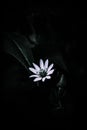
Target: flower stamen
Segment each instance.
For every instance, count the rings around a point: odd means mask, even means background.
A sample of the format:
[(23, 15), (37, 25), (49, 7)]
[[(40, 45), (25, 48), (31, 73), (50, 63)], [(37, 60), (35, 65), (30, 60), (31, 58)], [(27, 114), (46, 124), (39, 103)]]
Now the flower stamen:
[(45, 70), (41, 69), (39, 73), (39, 74), (42, 78), (46, 76), (47, 74), (47, 72)]

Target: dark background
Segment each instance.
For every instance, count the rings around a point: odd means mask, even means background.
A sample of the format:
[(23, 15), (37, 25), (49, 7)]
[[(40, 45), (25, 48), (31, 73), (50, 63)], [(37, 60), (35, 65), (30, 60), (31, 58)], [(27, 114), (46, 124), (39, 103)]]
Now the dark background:
[[(9, 4), (7, 3), (4, 7), (4, 13), (3, 32), (15, 32), (13, 31), (19, 32), (24, 35), (28, 37), (28, 35), (32, 33), (31, 28), (32, 23), (34, 27), (39, 40), (38, 44), (32, 50), (35, 59), (38, 63), (39, 58), (43, 58), (52, 57), (59, 56), (61, 62), (61, 57), (63, 57), (63, 62), (66, 67), (68, 71), (69, 84), (65, 86), (69, 88), (67, 92), (66, 96), (63, 100), (64, 105), (66, 109), (61, 109), (54, 111), (49, 112), (49, 110), (47, 106), (48, 104), (46, 97), (47, 96), (45, 92), (41, 93), (45, 89), (41, 90), (37, 89), (32, 90), (33, 83), (27, 79), (28, 75), (26, 71), (17, 60), (8, 55), (3, 52), (3, 61), (4, 59), (2, 70), (3, 68), (3, 83), (1, 91), (1, 102), (2, 112), (1, 110), (2, 115), (1, 117), (3, 122), (11, 122), (16, 124), (20, 122), (21, 124), (25, 123), (33, 127), (34, 126), (49, 128), (53, 127), (53, 128), (57, 127), (57, 128), (61, 127), (66, 128), (66, 127), (71, 128), (74, 124), (78, 124), (77, 120), (82, 123), (82, 118), (85, 123), (86, 107), (86, 37), (87, 33), (86, 12), (86, 8), (81, 6), (81, 5), (77, 8), (73, 8), (71, 3), (69, 7), (66, 2), (66, 4), (60, 4), (55, 8), (50, 8), (41, 6), (31, 5), (23, 3), (13, 3)], [(67, 73), (65, 68), (61, 66), (60, 71)], [(51, 86), (55, 86), (54, 81), (48, 84)], [(3, 34), (3, 40), (5, 37)], [(44, 94), (46, 95), (45, 97), (44, 98)]]

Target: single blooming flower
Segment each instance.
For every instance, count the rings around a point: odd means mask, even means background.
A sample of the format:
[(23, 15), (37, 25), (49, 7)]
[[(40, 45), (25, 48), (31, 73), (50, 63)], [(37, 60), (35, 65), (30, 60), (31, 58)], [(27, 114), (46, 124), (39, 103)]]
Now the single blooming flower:
[(34, 76), (34, 79), (35, 77), (34, 82), (42, 80), (43, 82), (47, 79), (51, 79), (51, 76), (49, 75), (53, 74), (54, 70), (55, 69), (52, 69), (54, 64), (52, 64), (49, 66), (48, 67), (49, 62), (48, 58), (45, 62), (45, 64), (41, 58), (40, 60), (40, 67), (34, 63), (33, 64), (34, 68), (30, 67), (29, 68), (30, 71), (34, 73), (34, 74), (28, 77), (33, 78)]

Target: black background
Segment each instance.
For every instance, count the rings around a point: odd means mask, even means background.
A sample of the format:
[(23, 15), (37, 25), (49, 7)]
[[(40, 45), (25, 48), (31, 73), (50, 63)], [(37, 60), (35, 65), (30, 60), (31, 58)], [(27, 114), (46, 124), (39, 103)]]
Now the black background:
[[(16, 87), (13, 83), (17, 81), (18, 80), (21, 82), (28, 84), (27, 76), (28, 75), (24, 68), (13, 58), (8, 55), (2, 54), (4, 59), (2, 70), (3, 68), (3, 84), (1, 94), (1, 100), (2, 106), (1, 104), (2, 112), (1, 110), (2, 115), (1, 118), (4, 123), (13, 123), (17, 126), (17, 123), (21, 125), (25, 123), (30, 126), (34, 126), (49, 128), (53, 127), (53, 128), (57, 127), (57, 128), (61, 127), (66, 128), (66, 127), (71, 128), (74, 124), (78, 124), (77, 121), (82, 122), (82, 118), (85, 123), (86, 107), (86, 37), (87, 33), (86, 12), (86, 8), (81, 5), (76, 8), (71, 5), (65, 4), (58, 4), (58, 7), (54, 8), (50, 8), (39, 5), (31, 5), (23, 3), (12, 3), (8, 4), (8, 2), (4, 7), (4, 17), (3, 32), (11, 32), (18, 31), (27, 36), (27, 35), (31, 33), (29, 23), (33, 23), (36, 30), (36, 33), (42, 37), (42, 42), (37, 47), (33, 49), (34, 58), (38, 61), (40, 57), (44, 58), (52, 56), (56, 53), (57, 55), (61, 54), (64, 58), (64, 61), (68, 69), (71, 81), (67, 95), (65, 101), (66, 106), (64, 110), (60, 110), (56, 112), (48, 112), (47, 107), (46, 109), (47, 104), (46, 99), (42, 98), (41, 102), (38, 102), (40, 95), (37, 98), (38, 89), (33, 89), (33, 93), (31, 88), (27, 84), (25, 88), (24, 86), (21, 87), (21, 83), (19, 83), (20, 86)], [(12, 79), (13, 72), (16, 77), (15, 81)], [(40, 107), (44, 102), (44, 108)], [(34, 84), (30, 81), (29, 85)], [(10, 86), (8, 81), (11, 80)], [(32, 102), (33, 103), (32, 108), (31, 106)], [(49, 41), (52, 42), (53, 43), (49, 43)], [(12, 72), (11, 68), (14, 70)], [(23, 77), (19, 75), (24, 75)], [(53, 36), (52, 38), (49, 36)], [(47, 29), (48, 26), (48, 31)], [(4, 34), (3, 37), (4, 39)], [(32, 97), (32, 101), (31, 100)]]

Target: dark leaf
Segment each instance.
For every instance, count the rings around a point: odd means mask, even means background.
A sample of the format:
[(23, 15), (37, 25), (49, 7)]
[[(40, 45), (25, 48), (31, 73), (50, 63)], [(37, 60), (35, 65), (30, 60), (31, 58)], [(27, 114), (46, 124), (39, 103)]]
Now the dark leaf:
[(4, 47), (5, 51), (13, 56), (14, 56), (27, 70), (29, 66), (30, 66), (34, 59), (33, 58), (33, 57), (30, 44), (26, 37), (21, 35), (17, 33), (10, 33), (12, 34), (7, 34), (7, 39), (6, 37), (4, 44), (5, 42)]
[(54, 61), (54, 62), (62, 71), (67, 72), (68, 72), (68, 70), (63, 58), (64, 57), (60, 54), (59, 53), (55, 54), (49, 58), (53, 61)]
[(66, 82), (64, 74), (62, 74), (60, 78), (60, 80), (57, 84), (57, 86), (60, 86), (61, 87), (66, 85)]

